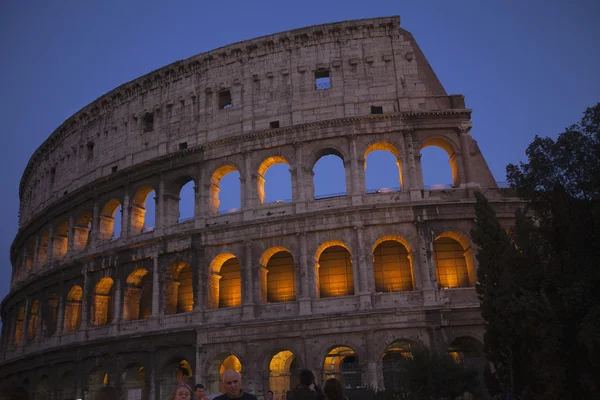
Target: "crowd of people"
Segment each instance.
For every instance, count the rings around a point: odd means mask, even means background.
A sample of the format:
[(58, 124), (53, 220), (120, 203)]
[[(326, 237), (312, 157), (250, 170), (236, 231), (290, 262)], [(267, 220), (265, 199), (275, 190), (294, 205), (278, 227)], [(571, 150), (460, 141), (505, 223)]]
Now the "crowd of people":
[[(290, 390), (279, 399), (274, 398), (274, 392), (269, 390), (266, 395), (266, 400), (347, 400), (344, 395), (343, 387), (339, 381), (332, 378), (327, 380), (322, 388), (316, 384), (315, 377), (312, 371), (306, 369), (299, 372), (299, 384)], [(221, 377), (225, 392), (217, 396), (212, 400), (257, 400), (256, 396), (243, 390), (241, 374), (233, 370), (226, 370)], [(167, 400), (209, 400), (205, 395), (205, 388), (201, 383), (192, 386), (185, 382), (179, 382)], [(0, 390), (0, 400), (30, 400), (29, 392), (24, 388), (17, 386), (3, 386)], [(107, 386), (98, 390), (94, 396), (94, 400), (121, 400), (117, 390), (113, 387)]]

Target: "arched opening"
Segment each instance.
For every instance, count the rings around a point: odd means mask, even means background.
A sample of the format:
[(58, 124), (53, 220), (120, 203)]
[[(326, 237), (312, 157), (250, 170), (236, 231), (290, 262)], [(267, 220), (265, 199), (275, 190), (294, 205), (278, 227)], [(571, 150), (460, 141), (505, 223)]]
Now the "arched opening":
[(92, 314), (92, 326), (104, 326), (112, 322), (113, 318), (113, 279), (106, 277), (105, 278), (101, 278), (95, 287), (93, 295)]
[(219, 392), (224, 393), (225, 389), (220, 379), (222, 374), (227, 370), (233, 370), (239, 373), (243, 372), (242, 371), (242, 365), (239, 359), (234, 355), (230, 355), (224, 354), (217, 357), (212, 363), (210, 369), (209, 383), (210, 393), (215, 393)]
[(23, 326), (25, 314), (25, 307), (21, 306), (18, 311), (16, 317), (14, 329), (14, 344), (17, 346), (21, 344), (21, 342), (23, 331)]
[(463, 336), (455, 339), (451, 344), (448, 350), (448, 353), (453, 359), (479, 371), (483, 371), (486, 361), (485, 361), (483, 344), (474, 338)]
[(28, 330), (28, 341), (32, 341), (36, 336), (39, 319), (39, 311), (40, 305), (39, 301), (35, 300), (32, 304), (30, 309), (29, 318), (27, 326)]
[(133, 399), (147, 399), (146, 378), (146, 374), (144, 368), (139, 364), (135, 363), (126, 366), (122, 375), (121, 386), (121, 397), (126, 400)]
[(78, 215), (73, 232), (73, 245), (74, 251), (83, 251), (87, 247), (89, 238), (89, 233), (91, 229), (92, 225), (92, 213), (88, 211), (83, 211)]
[(275, 202), (291, 202), (292, 196), (292, 190), (290, 168), (289, 162), (285, 158), (278, 156), (272, 156), (263, 161), (258, 170), (257, 179), (257, 190), (259, 202), (261, 204)]
[(373, 260), (376, 292), (387, 292), (408, 291), (414, 289), (414, 281), (412, 271), (412, 263), (411, 256), (407, 248), (403, 239), (391, 236), (379, 240), (376, 244), (373, 253)]
[(76, 400), (76, 389), (77, 391), (75, 374), (71, 371), (66, 371), (62, 376), (60, 380), (58, 389), (59, 399), (64, 400)]
[(58, 259), (62, 259), (66, 255), (68, 248), (68, 237), (69, 225), (68, 221), (61, 221), (57, 226), (53, 236), (53, 254), (54, 258)]
[(33, 268), (35, 252), (35, 240), (30, 238), (27, 242), (26, 246), (25, 257), (25, 269), (26, 273), (30, 273)]
[(192, 282), (193, 278), (192, 272), (190, 264), (184, 261), (176, 261), (169, 266), (167, 276), (165, 280), (165, 314), (173, 314), (189, 312), (193, 310), (194, 301), (193, 292), (193, 286)]
[(123, 312), (123, 320), (132, 320), (145, 319), (150, 317), (151, 313), (152, 285), (152, 279), (148, 275), (148, 270), (141, 268), (131, 273), (126, 280), (127, 285), (124, 297)]
[(153, 188), (148, 186), (145, 186), (138, 189), (132, 200), (131, 209), (130, 224), (131, 234), (135, 235), (136, 234), (153, 231), (155, 226), (155, 211), (156, 207), (155, 200), (156, 194)]
[(402, 166), (398, 149), (393, 144), (385, 142), (379, 142), (373, 144), (368, 147), (364, 154), (365, 181), (366, 185), (367, 193), (380, 193), (395, 192), (401, 190), (403, 186), (402, 177)]
[(290, 390), (294, 388), (299, 384), (298, 375), (298, 363), (294, 354), (288, 350), (283, 350), (274, 355), (271, 360), (269, 366), (269, 389), (274, 392), (274, 397), (280, 399)]
[(261, 298), (263, 298), (269, 303), (296, 301), (296, 290), (294, 261), (291, 253), (286, 249), (282, 247), (274, 247), (267, 250), (261, 257), (260, 264), (265, 268), (263, 276), (263, 282), (261, 282)]
[[(425, 141), (420, 150), (420, 154), (421, 166), (425, 188), (430, 190), (441, 189), (452, 187), (458, 187), (460, 183), (459, 180), (458, 168), (455, 151), (451, 144), (446, 140), (439, 138), (432, 138)], [(449, 162), (450, 168), (447, 167)]]
[(48, 337), (52, 336), (56, 332), (57, 324), (58, 313), (59, 303), (59, 298), (57, 294), (53, 293), (47, 299), (46, 311), (44, 314), (45, 336)]
[(51, 394), (52, 394), (50, 386), (50, 381), (47, 375), (45, 375), (41, 377), (36, 386), (35, 395), (35, 399), (38, 400), (50, 400), (51, 398)]
[(324, 360), (323, 365), (323, 382), (328, 379), (333, 378), (339, 380), (344, 388), (348, 397), (351, 398), (362, 388), (362, 382), (361, 371), (358, 357), (356, 353), (352, 348), (345, 346), (338, 346), (329, 351)]
[(193, 376), (193, 372), (188, 360), (182, 359), (179, 361), (172, 361), (163, 368), (162, 381), (160, 388), (160, 399), (167, 399), (177, 384), (181, 382), (186, 383), (189, 378)]
[(400, 378), (404, 370), (404, 364), (406, 360), (412, 359), (412, 352), (415, 346), (414, 342), (403, 340), (396, 340), (387, 349), (382, 359), (384, 384), (386, 390), (397, 392), (400, 388)]
[(47, 262), (48, 258), (49, 233), (49, 229), (45, 229), (40, 236), (40, 239), (38, 249), (38, 265), (42, 265)]
[(81, 286), (76, 285), (71, 288), (68, 294), (65, 308), (64, 327), (64, 332), (74, 332), (78, 330), (80, 326), (81, 319), (81, 315), (82, 299), (83, 292)]
[(87, 389), (84, 396), (85, 400), (96, 400), (97, 394), (99, 390), (103, 387), (107, 386), (111, 386), (115, 383), (109, 379), (109, 375), (107, 371), (101, 366), (97, 366), (88, 374)]
[(213, 214), (235, 212), (240, 211), (241, 207), (241, 189), (240, 172), (234, 165), (228, 164), (222, 166), (215, 171), (211, 177), (210, 198), (210, 209)]
[(115, 239), (120, 237), (121, 229), (122, 206), (118, 199), (111, 199), (103, 206), (99, 219), (99, 239), (105, 241)]
[(321, 298), (354, 295), (354, 281), (351, 255), (349, 249), (343, 242), (335, 241), (330, 241), (321, 245), (317, 251), (316, 257), (317, 261), (316, 263), (318, 280), (317, 284), (319, 288)]
[(194, 218), (195, 200), (195, 188), (193, 180), (190, 180), (182, 186), (179, 195), (179, 205), (178, 222), (182, 222), (190, 220)]
[(239, 261), (236, 257), (232, 257), (223, 263), (220, 269), (220, 274), (221, 278), (219, 282), (219, 303), (218, 308), (235, 307), (241, 305), (242, 294), (241, 291), (241, 267)]
[(315, 200), (327, 198), (345, 196), (347, 192), (346, 181), (346, 175), (343, 157), (339, 152), (332, 149), (324, 152), (315, 164), (313, 168), (313, 174), (314, 196)]
[(463, 235), (453, 232), (445, 232), (435, 239), (433, 244), (436, 273), (439, 287), (444, 288), (451, 288), (470, 287), (474, 282), (474, 270), (472, 256), (472, 252), (470, 244)]

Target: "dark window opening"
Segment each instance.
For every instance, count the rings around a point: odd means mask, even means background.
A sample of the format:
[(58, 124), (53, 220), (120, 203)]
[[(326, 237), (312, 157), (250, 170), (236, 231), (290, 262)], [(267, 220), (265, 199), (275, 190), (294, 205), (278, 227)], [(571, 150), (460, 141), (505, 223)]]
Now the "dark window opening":
[(271, 121), (269, 124), (271, 129), (275, 129), (280, 127), (280, 124), (278, 120), (276, 121)]
[(331, 85), (330, 76), (330, 72), (327, 70), (322, 70), (320, 71), (316, 71), (315, 74), (315, 86), (316, 90), (325, 90), (330, 89)]
[(154, 121), (153, 114), (149, 113), (143, 117), (143, 131), (144, 133), (153, 131), (154, 127)]
[(232, 99), (230, 90), (225, 90), (218, 93), (218, 104), (220, 109), (227, 109), (232, 107)]
[(64, 191), (63, 195), (66, 196), (68, 193), (68, 191)]
[(183, 143), (179, 143), (179, 150), (182, 150), (187, 149), (188, 145), (187, 147), (187, 142), (181, 142)]
[(111, 168), (111, 172), (113, 173), (117, 172), (118, 168), (118, 166), (114, 166)]
[(50, 174), (50, 185), (54, 185), (55, 181), (56, 169), (54, 168), (52, 168)]
[(87, 145), (87, 160), (91, 160), (93, 158), (94, 154), (94, 142), (89, 142)]
[(383, 114), (383, 107), (381, 106), (371, 106), (371, 114)]

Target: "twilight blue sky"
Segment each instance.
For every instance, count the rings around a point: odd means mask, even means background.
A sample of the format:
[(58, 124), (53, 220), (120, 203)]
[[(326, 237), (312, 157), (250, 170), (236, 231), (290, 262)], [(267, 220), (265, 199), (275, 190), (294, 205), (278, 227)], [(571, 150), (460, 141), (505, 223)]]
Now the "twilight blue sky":
[[(0, 205), (5, 214), (0, 230), (0, 300), (8, 293), (10, 276), (9, 248), (17, 231), (18, 191), (19, 180), (31, 154), (65, 119), (90, 102), (119, 85), (174, 61), (235, 42), (271, 33), (323, 23), (381, 16), (401, 15), (401, 27), (412, 32), (448, 93), (464, 93), (468, 107), (473, 109), (473, 133), (497, 181), (505, 181), (505, 165), (525, 159), (524, 150), (535, 134), (555, 137), (567, 126), (579, 120), (585, 108), (600, 101), (599, 0), (555, 1), (551, 0), (353, 1), (238, 1), (216, 2), (186, 1), (159, 1), (3, 0), (0, 6), (0, 103), (2, 145), (0, 149)], [(393, 167), (380, 169), (391, 161), (383, 157), (369, 157), (367, 175), (369, 188), (398, 186)], [(428, 149), (423, 158), (426, 183), (448, 183), (450, 174), (444, 153)], [(285, 168), (269, 170), (267, 185), (275, 184), (277, 192), (267, 189), (268, 201), (289, 198), (289, 188), (275, 176), (287, 173)], [(345, 189), (334, 184), (340, 180), (327, 174), (335, 171), (334, 165), (317, 171), (317, 192), (339, 192)], [(230, 187), (222, 208), (237, 207)], [(234, 180), (224, 177), (223, 186), (228, 187)]]

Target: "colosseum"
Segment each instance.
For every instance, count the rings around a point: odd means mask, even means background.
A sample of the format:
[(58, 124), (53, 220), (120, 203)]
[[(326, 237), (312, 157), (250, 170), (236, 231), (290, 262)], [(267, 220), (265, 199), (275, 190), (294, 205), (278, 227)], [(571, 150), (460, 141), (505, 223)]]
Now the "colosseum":
[[(123, 85), (102, 96), (66, 120), (33, 154), (21, 178), (19, 230), (11, 248), (11, 289), (1, 306), (0, 379), (26, 386), (36, 400), (93, 399), (100, 386), (113, 385), (128, 400), (165, 399), (179, 379), (203, 383), (211, 394), (220, 391), (219, 374), (228, 367), (242, 372), (244, 388), (262, 398), (270, 388), (278, 398), (296, 383), (295, 370), (310, 367), (320, 379), (339, 377), (352, 399), (368, 388), (381, 389), (394, 385), (396, 360), (418, 343), (466, 361), (482, 357), (483, 324), (474, 287), (477, 264), (470, 235), (474, 221), (474, 191), (485, 192), (503, 223), (509, 223), (520, 200), (495, 181), (471, 133), (470, 113), (462, 95), (448, 95), (411, 34), (400, 27), (399, 16), (313, 26), (240, 42), (173, 63)], [(378, 150), (393, 154), (399, 189), (391, 191), (366, 191), (364, 166), (368, 153)], [(313, 166), (327, 154), (342, 159), (347, 193), (330, 197), (315, 196)], [(454, 184), (442, 187), (424, 187), (420, 150), (434, 145), (446, 152)], [(290, 201), (265, 202), (265, 172), (280, 162), (288, 165), (293, 197)], [(236, 170), (240, 177), (240, 209), (220, 211), (220, 179)], [(194, 218), (180, 219), (180, 188), (192, 181)], [(145, 220), (150, 197), (155, 208), (155, 225), (150, 228)]]

